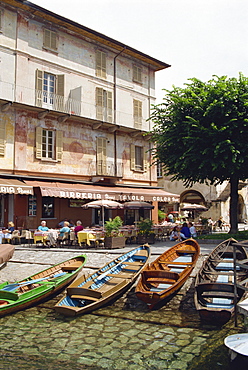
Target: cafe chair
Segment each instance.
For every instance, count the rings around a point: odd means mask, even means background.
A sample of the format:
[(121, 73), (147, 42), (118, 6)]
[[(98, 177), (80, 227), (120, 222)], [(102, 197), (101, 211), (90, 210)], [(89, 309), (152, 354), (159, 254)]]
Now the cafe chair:
[(57, 247), (59, 248), (63, 246), (71, 244), (70, 243), (70, 234), (69, 232), (65, 232), (63, 236), (61, 237), (60, 235), (57, 239)]

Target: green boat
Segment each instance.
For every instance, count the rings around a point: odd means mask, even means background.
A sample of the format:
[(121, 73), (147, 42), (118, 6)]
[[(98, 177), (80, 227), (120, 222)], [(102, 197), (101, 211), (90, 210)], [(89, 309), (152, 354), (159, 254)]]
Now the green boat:
[(38, 304), (42, 301), (44, 301), (56, 295), (68, 286), (77, 276), (82, 269), (86, 261), (86, 255), (81, 255), (65, 261), (33, 275), (23, 280), (13, 283), (5, 282), (0, 285), (0, 317), (16, 312)]

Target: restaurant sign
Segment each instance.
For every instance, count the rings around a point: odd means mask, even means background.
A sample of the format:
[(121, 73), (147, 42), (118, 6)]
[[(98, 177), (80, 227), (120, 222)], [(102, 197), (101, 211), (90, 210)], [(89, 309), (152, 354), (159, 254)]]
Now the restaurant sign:
[(32, 187), (22, 186), (0, 186), (0, 193), (3, 194), (12, 194), (29, 195), (33, 195), (33, 189)]
[(96, 193), (92, 192), (66, 191), (59, 191), (59, 197), (63, 198), (76, 199), (80, 199), (99, 200), (104, 199), (109, 200), (122, 201), (126, 202), (127, 201), (146, 201), (169, 202), (177, 202), (180, 200), (176, 197), (172, 196), (153, 196), (149, 194), (145, 194), (143, 195), (139, 194), (135, 194), (129, 193), (131, 194), (115, 193), (100, 193), (96, 192)]

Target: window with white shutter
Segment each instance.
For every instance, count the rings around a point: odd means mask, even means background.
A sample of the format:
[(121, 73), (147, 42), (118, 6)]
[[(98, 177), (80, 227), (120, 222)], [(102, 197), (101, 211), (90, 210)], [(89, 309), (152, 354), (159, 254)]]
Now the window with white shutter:
[(57, 75), (48, 73), (37, 69), (36, 72), (36, 84), (35, 82), (36, 90), (36, 105), (44, 108), (51, 109), (64, 112), (65, 107), (64, 100), (64, 95), (65, 75)]

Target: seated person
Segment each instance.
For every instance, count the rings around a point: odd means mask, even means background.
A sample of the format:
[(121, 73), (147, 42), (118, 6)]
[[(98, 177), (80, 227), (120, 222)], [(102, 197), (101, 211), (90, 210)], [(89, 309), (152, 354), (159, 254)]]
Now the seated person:
[(187, 239), (191, 237), (191, 233), (189, 228), (186, 222), (184, 222), (180, 231), (181, 238), (183, 239)]
[(42, 231), (45, 232), (49, 231), (49, 229), (46, 225), (46, 221), (42, 220), (44, 221), (41, 221), (41, 225), (37, 228), (38, 231)]
[(172, 231), (169, 238), (172, 241), (181, 241), (181, 237), (178, 226), (175, 226)]
[(2, 231), (3, 235), (3, 237), (1, 238), (10, 239), (12, 238), (12, 234), (15, 229), (14, 224), (11, 220), (9, 223), (8, 221), (8, 227)]
[(76, 237), (78, 232), (83, 230), (84, 228), (82, 225), (82, 223), (79, 219), (76, 223), (76, 225), (74, 229), (74, 230)]
[(187, 225), (189, 225), (189, 229), (191, 234), (191, 237), (196, 238), (197, 236), (196, 228), (195, 227), (192, 222), (188, 222), (190, 223)]
[(68, 232), (70, 232), (69, 223), (68, 221), (64, 221), (64, 225), (59, 231), (59, 237), (62, 238), (63, 238), (66, 232), (70, 233)]

